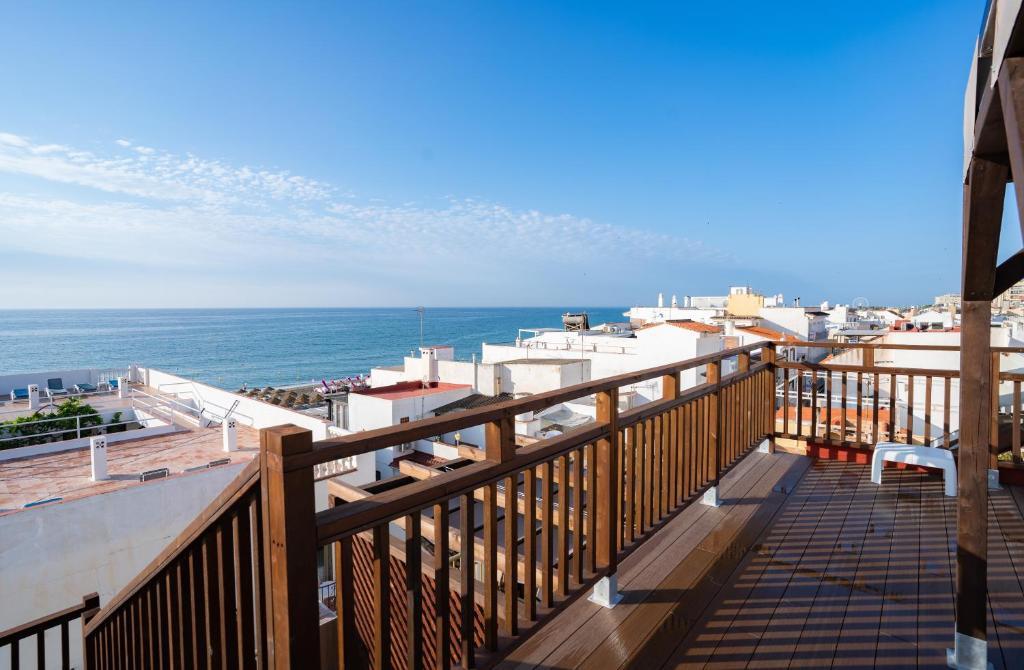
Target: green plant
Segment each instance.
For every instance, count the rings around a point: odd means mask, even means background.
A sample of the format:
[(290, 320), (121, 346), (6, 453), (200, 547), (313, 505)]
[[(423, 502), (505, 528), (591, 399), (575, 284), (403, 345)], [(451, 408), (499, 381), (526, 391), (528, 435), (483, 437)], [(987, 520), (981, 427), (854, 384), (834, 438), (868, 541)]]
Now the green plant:
[(122, 423), (123, 412), (119, 411), (113, 414), (106, 430), (108, 433), (123, 432), (127, 429), (127, 425)]
[(0, 449), (7, 449), (61, 441), (78, 437), (80, 428), (83, 436), (93, 434), (89, 429), (103, 424), (103, 419), (93, 407), (77, 398), (69, 398), (56, 407), (54, 411), (49, 413), (38, 412), (0, 423), (0, 438), (20, 438), (18, 439), (4, 439), (0, 444)]

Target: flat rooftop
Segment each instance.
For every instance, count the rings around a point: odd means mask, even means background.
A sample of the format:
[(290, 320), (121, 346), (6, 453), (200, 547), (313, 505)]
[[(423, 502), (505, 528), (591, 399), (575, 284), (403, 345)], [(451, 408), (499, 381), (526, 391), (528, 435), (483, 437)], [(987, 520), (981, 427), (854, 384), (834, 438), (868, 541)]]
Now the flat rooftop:
[(146, 471), (168, 467), (171, 477), (190, 475), (183, 470), (229, 457), (232, 464), (249, 462), (258, 455), (259, 435), (258, 430), (238, 425), (238, 451), (227, 453), (223, 451), (222, 431), (219, 427), (184, 429), (180, 432), (135, 440), (107, 443), (109, 480), (95, 482), (91, 480), (91, 463), (89, 447), (0, 462), (0, 514), (18, 512), (27, 503), (54, 497), (72, 500), (146, 484), (139, 481), (139, 475)]
[(391, 385), (352, 392), (352, 395), (370, 396), (390, 400), (394, 400), (426, 396), (449, 391), (471, 388), (471, 385), (440, 382), (435, 382), (425, 386), (423, 382), (415, 381), (401, 382)]
[(522, 358), (504, 361), (500, 363), (504, 365), (552, 365), (559, 366), (577, 364), (589, 359), (573, 358)]

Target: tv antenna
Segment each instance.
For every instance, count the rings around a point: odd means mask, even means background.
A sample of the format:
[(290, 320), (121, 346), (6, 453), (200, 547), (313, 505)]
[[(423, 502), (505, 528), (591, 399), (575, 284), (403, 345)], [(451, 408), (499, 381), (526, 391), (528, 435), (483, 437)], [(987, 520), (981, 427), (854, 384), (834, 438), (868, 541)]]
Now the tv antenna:
[(422, 349), (424, 342), (424, 321), (425, 307), (419, 306), (414, 309), (419, 314), (419, 328), (420, 348)]

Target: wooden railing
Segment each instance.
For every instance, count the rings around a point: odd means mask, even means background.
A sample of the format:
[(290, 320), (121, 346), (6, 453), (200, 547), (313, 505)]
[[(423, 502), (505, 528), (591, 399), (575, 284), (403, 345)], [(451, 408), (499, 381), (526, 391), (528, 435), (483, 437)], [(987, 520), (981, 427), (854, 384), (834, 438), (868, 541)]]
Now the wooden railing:
[[(875, 359), (883, 349), (955, 351), (956, 347), (915, 347), (804, 343), (799, 345), (860, 352), (853, 362), (836, 357), (816, 364), (776, 360), (774, 343), (761, 343), (659, 367), (591, 382), (486, 407), (315, 442), (309, 432), (290, 425), (262, 430), (260, 457), (170, 547), (84, 627), (88, 667), (120, 667), (122, 658), (145, 667), (346, 667), (407, 668), (491, 665), (578, 595), (616, 572), (618, 563), (684, 507), (714, 491), (720, 478), (756, 445), (782, 436), (850, 447), (887, 439), (950, 447), (957, 439), (952, 411), (958, 377), (954, 370), (893, 367)], [(483, 451), (399, 486), (382, 486), (317, 513), (314, 500), (314, 466), (473, 427), (485, 426)], [(593, 396), (597, 420), (565, 433), (517, 448), (514, 424), (518, 415)], [(336, 620), (321, 626), (317, 575), (318, 553), (334, 565)], [(661, 398), (635, 408), (620, 411), (619, 390), (653, 380), (661, 384)], [(1012, 443), (1020, 448), (1020, 373), (992, 372), (1013, 388), (1013, 407), (1004, 406), (1003, 417), (1012, 417)], [(920, 427), (889, 407), (891, 397), (904, 397), (898, 385), (905, 384), (906, 407), (926, 407)], [(682, 389), (684, 377), (698, 384)]]
[[(615, 574), (618, 561), (658, 530), (664, 521), (718, 483), (718, 478), (771, 432), (772, 347), (755, 345), (675, 364), (588, 383), (487, 408), (328, 440), (285, 459), (284, 471), (303, 472), (316, 462), (358, 454), (479, 425), (486, 426), (486, 460), (309, 516), (309, 531), (318, 546), (331, 549), (337, 571), (337, 655), (341, 667), (411, 668), (488, 665), (598, 579)], [(515, 415), (592, 395), (596, 397), (596, 422), (516, 450), (513, 433)], [(619, 388), (654, 379), (661, 380), (662, 399), (620, 413)], [(704, 383), (682, 392), (681, 371), (704, 370)], [(722, 377), (723, 363), (735, 360), (735, 372)], [(313, 594), (304, 591), (292, 595), (307, 603)], [(752, 365), (750, 353), (757, 349), (763, 354)]]
[(96, 592), (83, 597), (81, 603), (26, 623), (0, 633), (0, 651), (7, 647), (9, 656), (9, 667), (13, 670), (19, 670), (22, 666), (22, 643), (27, 640), (31, 651), (35, 655), (34, 667), (43, 668), (48, 667), (48, 650), (53, 651), (53, 645), (47, 645), (46, 632), (58, 627), (56, 655), (51, 653), (50, 657), (60, 655), (60, 668), (67, 670), (71, 669), (71, 655), (70, 624), (77, 619), (84, 619), (96, 613), (99, 607), (99, 598)]
[[(780, 358), (777, 363), (775, 434), (779, 437), (797, 439), (827, 446), (869, 447), (880, 441), (929, 445), (948, 449), (957, 445), (959, 436), (959, 355), (954, 368), (898, 367), (881, 360), (895, 351), (960, 353), (957, 346), (858, 343), (809, 342), (798, 345), (810, 349), (829, 349), (836, 355), (817, 363), (792, 362)], [(996, 468), (999, 454), (1009, 451), (1013, 462), (1020, 462), (1023, 456), (1021, 384), (1024, 380), (1024, 374), (1002, 370), (1002, 359), (1009, 354), (1024, 354), (1024, 348), (993, 346), (990, 374), (994, 376), (991, 423), (991, 468)], [(851, 354), (856, 355), (857, 361), (843, 360)]]
[(260, 461), (252, 461), (231, 484), (175, 541), (83, 627), (84, 653), (87, 668), (199, 668), (266, 667), (266, 625), (262, 615), (265, 592), (263, 564), (262, 501)]

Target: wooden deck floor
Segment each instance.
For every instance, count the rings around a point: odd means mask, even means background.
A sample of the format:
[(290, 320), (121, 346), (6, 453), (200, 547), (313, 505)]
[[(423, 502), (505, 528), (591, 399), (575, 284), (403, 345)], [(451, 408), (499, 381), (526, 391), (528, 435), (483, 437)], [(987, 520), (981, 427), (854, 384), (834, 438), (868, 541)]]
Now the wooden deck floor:
[[(751, 455), (722, 482), (726, 505), (717, 510), (696, 505), (682, 512), (620, 566), (620, 586), (626, 601), (609, 611), (580, 599), (508, 657), (502, 667), (577, 668), (706, 668), (945, 667), (945, 648), (951, 644), (954, 627), (955, 499), (943, 497), (941, 479), (922, 474), (887, 470), (881, 488), (870, 483), (868, 466), (810, 459), (786, 454)], [(989, 566), (990, 604), (990, 659), (996, 668), (1024, 668), (1024, 490), (1007, 488), (991, 496)]]

